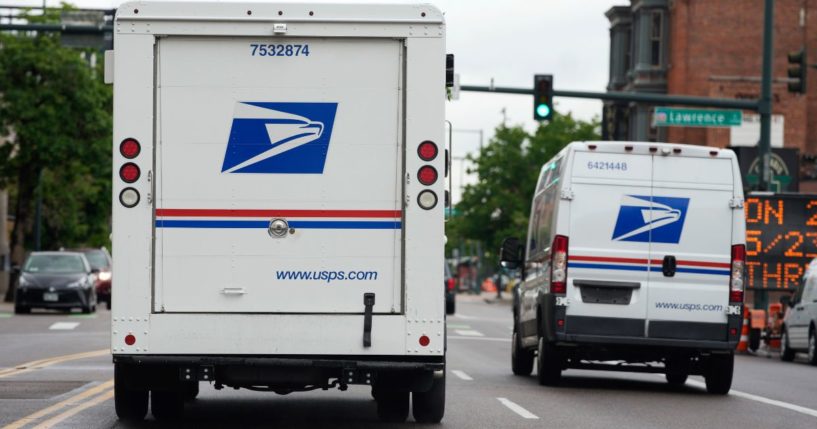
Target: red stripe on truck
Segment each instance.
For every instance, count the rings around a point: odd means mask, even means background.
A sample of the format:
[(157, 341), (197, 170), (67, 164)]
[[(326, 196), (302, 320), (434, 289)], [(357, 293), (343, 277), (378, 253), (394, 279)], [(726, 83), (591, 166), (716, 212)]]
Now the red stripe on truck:
[(398, 210), (295, 210), (279, 209), (281, 210), (269, 209), (156, 209), (156, 216), (165, 217), (299, 217), (322, 218), (388, 218), (392, 219), (402, 217), (402, 212)]

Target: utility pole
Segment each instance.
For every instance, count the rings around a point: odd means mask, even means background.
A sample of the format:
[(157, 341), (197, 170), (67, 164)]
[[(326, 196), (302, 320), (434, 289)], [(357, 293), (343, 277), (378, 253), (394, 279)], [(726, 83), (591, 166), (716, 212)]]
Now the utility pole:
[(763, 43), (761, 94), (758, 104), (758, 111), (760, 115), (760, 137), (758, 145), (758, 151), (761, 162), (761, 172), (759, 180), (759, 190), (767, 192), (771, 179), (770, 163), (771, 151), (771, 125), (772, 101), (773, 46), (774, 0), (765, 0)]

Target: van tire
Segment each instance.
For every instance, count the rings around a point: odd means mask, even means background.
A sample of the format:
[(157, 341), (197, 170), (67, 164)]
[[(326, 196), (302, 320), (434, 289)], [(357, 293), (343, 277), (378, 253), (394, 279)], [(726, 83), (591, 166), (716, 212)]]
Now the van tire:
[(538, 347), (538, 352), (536, 360), (537, 364), (537, 377), (540, 385), (549, 386), (553, 386), (558, 385), (561, 377), (562, 365), (560, 353), (557, 347), (540, 336)]
[(685, 384), (688, 378), (690, 370), (690, 362), (689, 358), (683, 357), (668, 357), (665, 362), (666, 371), (665, 375), (668, 383), (673, 386), (681, 386)]
[(184, 405), (185, 393), (180, 391), (153, 390), (150, 395), (151, 403), (151, 412), (155, 419), (161, 421), (171, 421), (180, 419), (183, 413)]
[(378, 391), (376, 397), (378, 418), (383, 422), (400, 423), (405, 422), (408, 416), (409, 408), (409, 391)]
[(748, 349), (755, 353), (759, 349), (761, 341), (761, 329), (751, 329), (749, 332), (748, 345)]
[(807, 354), (808, 363), (814, 366), (817, 366), (817, 333), (815, 333), (815, 329), (812, 327), (809, 333), (808, 345)]
[(528, 376), (532, 373), (535, 356), (533, 350), (527, 350), (522, 347), (521, 340), (518, 333), (518, 329), (515, 328), (512, 337), (512, 354), (511, 358), (512, 362), (512, 371), (514, 375), (521, 376)]
[(415, 421), (419, 423), (438, 423), (443, 419), (445, 410), (446, 378), (445, 372), (442, 377), (433, 379), (432, 388), (426, 392), (412, 392), (412, 410)]
[(707, 391), (712, 394), (726, 395), (731, 388), (734, 366), (734, 352), (728, 354), (712, 354), (705, 360), (704, 375)]
[(128, 377), (128, 368), (116, 363), (114, 370), (114, 399), (115, 411), (119, 419), (126, 421), (140, 421), (144, 419), (148, 409), (148, 390), (143, 390), (133, 389), (127, 386), (126, 381)]
[(794, 360), (796, 353), (790, 346), (789, 338), (787, 328), (784, 327), (782, 334), (781, 341), (781, 346), (780, 359), (783, 361), (790, 362)]

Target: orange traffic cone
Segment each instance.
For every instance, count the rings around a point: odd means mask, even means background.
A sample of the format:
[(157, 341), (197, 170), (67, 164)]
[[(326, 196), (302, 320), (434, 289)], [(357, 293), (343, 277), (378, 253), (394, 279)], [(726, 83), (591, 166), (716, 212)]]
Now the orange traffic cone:
[(739, 352), (746, 352), (748, 348), (749, 324), (749, 316), (750, 312), (748, 308), (744, 306), (744, 318), (741, 333), (740, 340), (736, 350)]

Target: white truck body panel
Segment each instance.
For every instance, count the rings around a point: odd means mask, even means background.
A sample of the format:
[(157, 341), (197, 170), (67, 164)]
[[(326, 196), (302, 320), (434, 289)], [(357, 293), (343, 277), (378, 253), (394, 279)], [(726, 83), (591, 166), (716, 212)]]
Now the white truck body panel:
[[(122, 5), (117, 12), (112, 75), (114, 82), (114, 146), (113, 235), (117, 281), (112, 314), (112, 348), (115, 355), (268, 355), (443, 356), (445, 343), (443, 288), (444, 114), (444, 20), (439, 10), (427, 5), (371, 5), (133, 2)], [(363, 293), (375, 292), (370, 347), (363, 347)], [(262, 56), (251, 46), (309, 46), (309, 55)], [(141, 145), (141, 154), (131, 161), (118, 153), (121, 140), (135, 137)], [(129, 161), (138, 165), (142, 174), (134, 184), (126, 184), (118, 176), (119, 167)], [(417, 146), (425, 140), (437, 143), (440, 154), (428, 163), (417, 156)], [(424, 165), (432, 165), (441, 177), (427, 187), (416, 180), (416, 172)], [(417, 194), (427, 189), (436, 193), (440, 202), (431, 211), (418, 207)], [(131, 209), (119, 203), (120, 192), (129, 187), (139, 191), (141, 201)], [(291, 229), (282, 237), (273, 237), (267, 228), (274, 219), (285, 219)], [(427, 347), (417, 344), (423, 334), (431, 339)], [(125, 344), (126, 335), (134, 335), (135, 344)]]

